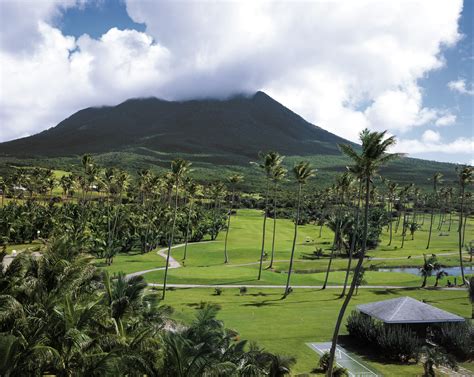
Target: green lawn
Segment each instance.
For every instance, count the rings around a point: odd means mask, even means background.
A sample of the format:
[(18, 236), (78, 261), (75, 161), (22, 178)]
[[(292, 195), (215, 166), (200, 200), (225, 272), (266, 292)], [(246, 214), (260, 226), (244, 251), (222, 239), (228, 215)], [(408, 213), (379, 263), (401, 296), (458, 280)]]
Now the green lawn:
[[(256, 341), (270, 351), (296, 356), (298, 361), (294, 373), (308, 373), (317, 366), (318, 356), (304, 343), (328, 341), (331, 337), (336, 317), (342, 301), (337, 298), (337, 292), (333, 290), (295, 290), (286, 300), (281, 300), (281, 292), (273, 289), (250, 289), (246, 295), (241, 296), (237, 287), (223, 290), (222, 296), (216, 296), (213, 289), (176, 289), (167, 295), (166, 303), (175, 309), (174, 317), (188, 322), (201, 302), (211, 302), (221, 305), (220, 319), (224, 320), (227, 327), (237, 329), (243, 339)], [(408, 295), (417, 299), (425, 299), (430, 304), (465, 317), (469, 317), (471, 308), (464, 291), (436, 291), (418, 290), (408, 291), (388, 290), (360, 290), (359, 295), (354, 297), (347, 313), (358, 304)], [(373, 368), (388, 376), (416, 376), (422, 373), (422, 365), (398, 365), (387, 363), (373, 355), (349, 348), (349, 350), (355, 351)], [(343, 335), (347, 331), (343, 328)]]
[[(224, 232), (220, 234), (215, 242), (189, 244), (185, 267), (169, 270), (168, 283), (183, 284), (234, 284), (236, 288), (225, 288), (221, 296), (214, 295), (214, 290), (209, 288), (177, 289), (169, 292), (165, 303), (175, 308), (174, 317), (188, 322), (201, 302), (214, 302), (222, 307), (219, 318), (225, 321), (227, 326), (238, 330), (243, 338), (254, 340), (271, 351), (293, 355), (299, 359), (294, 373), (309, 373), (317, 364), (318, 356), (304, 343), (329, 341), (341, 302), (337, 297), (340, 289), (297, 289), (285, 300), (281, 300), (283, 289), (250, 289), (246, 296), (239, 295), (239, 286), (259, 284), (285, 285), (293, 235), (293, 224), (291, 220), (279, 219), (277, 224), (275, 264), (273, 270), (264, 269), (261, 281), (257, 280), (262, 228), (262, 212), (254, 210), (239, 210), (237, 215), (232, 218), (228, 250), (231, 263), (224, 265)], [(361, 303), (381, 300), (406, 295), (419, 299), (424, 299), (436, 306), (468, 318), (471, 311), (466, 292), (418, 289), (422, 279), (415, 274), (370, 271), (369, 267), (410, 266), (419, 267), (423, 261), (422, 256), (426, 251), (427, 229), (429, 224), (427, 215), (424, 227), (415, 234), (415, 241), (408, 235), (404, 248), (400, 250), (400, 234), (395, 234), (392, 246), (388, 247), (388, 235), (384, 233), (378, 248), (369, 252), (371, 258), (365, 262), (366, 271), (365, 278), (367, 285), (388, 285), (413, 287), (409, 290), (389, 290), (361, 289), (351, 303), (351, 308)], [(322, 285), (328, 257), (313, 261), (302, 260), (302, 253), (310, 253), (317, 247), (322, 247), (327, 254), (330, 250), (333, 234), (329, 229), (323, 228), (322, 238), (318, 238), (319, 228), (314, 225), (300, 226), (297, 242), (295, 272), (292, 276), (292, 285)], [(153, 251), (146, 254), (135, 252), (117, 255), (112, 266), (104, 266), (101, 260), (95, 261), (96, 266), (107, 268), (112, 273), (122, 271), (129, 273), (163, 267), (165, 260)], [(344, 345), (348, 349), (356, 352), (373, 368), (388, 376), (413, 376), (422, 374), (421, 365), (399, 365), (387, 363), (375, 355)], [(439, 231), (434, 230), (429, 254), (457, 253), (456, 225), (454, 221), (449, 236), (441, 236)], [(335, 258), (328, 284), (342, 284), (347, 259)], [(459, 263), (457, 255), (438, 256), (440, 263), (446, 266), (455, 266)], [(144, 274), (148, 282), (162, 283), (163, 279), (163, 270)], [(267, 228), (266, 251), (270, 251), (273, 221), (269, 219)], [(466, 233), (466, 240), (474, 239), (474, 222), (471, 218)], [(172, 249), (173, 258), (182, 263), (183, 247)], [(467, 265), (469, 259), (466, 253), (464, 257)], [(434, 279), (430, 277), (429, 284), (433, 284)], [(465, 364), (469, 368), (474, 369), (471, 364)], [(263, 266), (268, 267), (268, 259)], [(380, 260), (375, 258), (393, 258)]]

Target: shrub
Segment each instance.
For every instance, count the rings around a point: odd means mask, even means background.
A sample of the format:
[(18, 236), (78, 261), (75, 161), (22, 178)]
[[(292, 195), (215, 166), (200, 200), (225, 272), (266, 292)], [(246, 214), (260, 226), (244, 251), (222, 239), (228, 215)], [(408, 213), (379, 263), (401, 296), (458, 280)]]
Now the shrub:
[(347, 329), (350, 335), (356, 338), (362, 344), (378, 347), (385, 354), (390, 358), (403, 362), (407, 362), (411, 359), (418, 360), (421, 347), (421, 341), (412, 330), (405, 326), (395, 325), (385, 325), (366, 315), (353, 311), (349, 317), (347, 323)]
[(407, 362), (412, 359), (418, 360), (421, 349), (421, 341), (412, 330), (405, 326), (393, 325), (385, 326), (381, 325), (378, 330), (376, 343), (390, 359), (394, 359), (403, 362)]
[(326, 352), (322, 355), (321, 356), (318, 365), (321, 371), (325, 372), (328, 370), (329, 366), (330, 354), (329, 352)]
[(247, 287), (243, 286), (242, 288), (241, 286), (239, 290), (241, 295), (245, 295), (246, 294), (248, 290)]
[(458, 358), (462, 360), (470, 359), (474, 358), (474, 327), (469, 323), (464, 322), (460, 323), (448, 323), (442, 324), (433, 328), (433, 333), (432, 340), (436, 343), (442, 346)]
[(220, 296), (222, 294), (223, 290), (222, 288), (215, 288), (215, 295)]

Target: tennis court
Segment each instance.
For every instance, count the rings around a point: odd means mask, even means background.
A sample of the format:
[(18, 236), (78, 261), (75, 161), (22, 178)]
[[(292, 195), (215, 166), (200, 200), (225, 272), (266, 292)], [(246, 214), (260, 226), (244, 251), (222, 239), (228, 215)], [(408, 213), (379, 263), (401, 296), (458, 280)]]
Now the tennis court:
[[(357, 360), (352, 356), (350, 356), (350, 352), (347, 351), (343, 348), (337, 345), (335, 359), (336, 364), (346, 369), (350, 377), (379, 377), (382, 375), (377, 374), (361, 362)], [(314, 350), (320, 355), (330, 351), (331, 345), (330, 341), (323, 343), (307, 343), (308, 346)]]

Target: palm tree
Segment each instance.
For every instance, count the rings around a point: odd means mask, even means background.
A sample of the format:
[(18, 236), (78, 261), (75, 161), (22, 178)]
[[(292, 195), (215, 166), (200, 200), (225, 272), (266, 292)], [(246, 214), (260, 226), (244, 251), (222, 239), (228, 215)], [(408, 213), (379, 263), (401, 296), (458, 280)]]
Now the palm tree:
[(441, 269), (438, 269), (436, 272), (436, 278), (435, 282), (434, 287), (437, 287), (439, 283), (439, 280), (443, 279), (446, 276), (448, 276), (448, 273), (445, 271)]
[(348, 172), (346, 172), (341, 175), (337, 177), (336, 186), (335, 184), (336, 200), (335, 222), (334, 233), (334, 238), (330, 256), (326, 272), (325, 279), (322, 289), (326, 288), (333, 259), (336, 248), (339, 243), (339, 239), (342, 238), (343, 218), (342, 213), (342, 207), (345, 203), (346, 195), (350, 189), (354, 181), (352, 175)]
[(294, 233), (289, 267), (287, 281), (285, 291), (283, 297), (284, 299), (290, 292), (290, 282), (293, 265), (294, 255), (296, 244), (297, 234), (300, 214), (301, 196), (302, 189), (303, 185), (307, 183), (308, 179), (315, 175), (316, 170), (311, 167), (309, 162), (303, 161), (294, 166), (292, 171), (295, 179), (298, 184), (297, 204), (297, 208), (295, 222)]
[(194, 201), (197, 196), (202, 194), (202, 187), (194, 182), (190, 182), (186, 188), (189, 199), (188, 202), (188, 210), (186, 226), (185, 239), (185, 243), (183, 257), (183, 261), (186, 260), (187, 253), (187, 249), (189, 237), (190, 226), (191, 222), (191, 218), (193, 211)]
[(225, 237), (224, 250), (224, 263), (228, 263), (227, 244), (229, 231), (230, 229), (230, 225), (232, 214), (234, 204), (235, 188), (238, 183), (242, 181), (243, 177), (243, 176), (239, 174), (235, 174), (230, 177), (229, 178), (229, 183), (231, 187), (231, 200), (230, 207), (228, 213), (228, 217), (226, 233)]
[(433, 197), (431, 203), (430, 227), (429, 230), (428, 242), (426, 248), (427, 250), (428, 248), (429, 250), (432, 231), (434, 212), (435, 203), (437, 200), (438, 193), (437, 192), (437, 184), (441, 182), (442, 174), (438, 172), (434, 174), (432, 179), (433, 183)]
[(349, 251), (349, 256), (343, 288), (340, 297), (341, 298), (345, 296), (347, 285), (352, 263), (352, 259), (353, 255), (359, 236), (359, 225), (360, 210), (362, 195), (362, 185), (363, 183), (361, 175), (361, 171), (359, 171), (354, 167), (349, 167), (349, 171), (356, 177), (359, 183), (357, 198), (357, 203), (355, 209), (355, 220), (353, 234)]
[(276, 234), (277, 210), (277, 188), (279, 183), (283, 180), (287, 173), (287, 170), (281, 166), (277, 166), (272, 172), (272, 180), (274, 185), (273, 188), (273, 224), (272, 245), (270, 265), (266, 268), (270, 269), (273, 267), (274, 257), (275, 244)]
[(466, 281), (464, 273), (463, 261), (462, 257), (463, 237), (463, 224), (464, 208), (465, 190), (468, 185), (472, 182), (473, 176), (474, 168), (470, 166), (464, 166), (458, 170), (458, 179), (460, 191), (460, 210), (459, 217), (458, 238), (459, 254), (461, 273), (462, 281), (464, 285)]
[(393, 234), (393, 216), (392, 211), (393, 213), (393, 208), (397, 192), (398, 192), (398, 184), (394, 182), (389, 182), (388, 184), (389, 198), (389, 226), (390, 236), (388, 246), (390, 246), (392, 242)]
[(170, 255), (173, 243), (176, 222), (178, 207), (179, 189), (180, 183), (183, 178), (190, 170), (191, 163), (185, 160), (179, 158), (172, 161), (171, 166), (171, 171), (174, 182), (175, 190), (175, 203), (171, 228), (169, 234), (169, 239), (166, 262), (165, 269), (162, 297), (164, 300), (166, 290), (167, 276), (168, 272)]
[(66, 199), (69, 193), (73, 187), (74, 183), (74, 182), (71, 175), (65, 175), (60, 178), (60, 185), (63, 191), (64, 199)]
[(371, 181), (374, 176), (382, 165), (400, 156), (399, 154), (387, 154), (388, 149), (394, 145), (396, 141), (394, 137), (385, 138), (386, 132), (370, 132), (367, 128), (361, 132), (360, 137), (362, 144), (362, 150), (359, 154), (351, 145), (341, 145), (341, 151), (352, 159), (357, 170), (361, 172), (361, 177), (364, 181), (365, 189), (364, 225), (362, 236), (362, 243), (358, 262), (356, 266), (350, 288), (339, 313), (334, 331), (331, 348), (328, 375), (332, 377), (332, 370), (339, 331), (345, 311), (353, 295), (361, 268), (364, 260), (367, 243), (368, 231)]
[(263, 161), (259, 164), (256, 164), (259, 168), (263, 170), (266, 180), (265, 201), (264, 210), (263, 228), (262, 235), (262, 243), (260, 257), (259, 271), (258, 276), (258, 280), (260, 280), (262, 271), (263, 261), (265, 250), (266, 221), (267, 217), (269, 196), (270, 183), (272, 178), (272, 173), (274, 169), (281, 165), (284, 158), (285, 157), (276, 152), (269, 152), (266, 154), (261, 154), (259, 158)]
[(432, 276), (433, 271), (437, 269), (437, 266), (436, 257), (433, 256), (428, 259), (427, 259), (425, 254), (423, 254), (424, 260), (423, 266), (420, 269), (420, 273), (423, 278), (423, 282), (422, 283), (421, 288), (424, 288), (426, 286), (427, 278), (431, 276)]

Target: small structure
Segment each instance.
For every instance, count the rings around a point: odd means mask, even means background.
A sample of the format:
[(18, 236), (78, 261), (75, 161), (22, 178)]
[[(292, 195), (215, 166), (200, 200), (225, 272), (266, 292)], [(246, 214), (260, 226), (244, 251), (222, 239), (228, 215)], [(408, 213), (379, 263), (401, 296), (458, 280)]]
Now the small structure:
[(409, 297), (402, 297), (366, 304), (358, 305), (357, 308), (360, 312), (387, 324), (424, 324), (424, 325), (445, 323), (450, 322), (465, 322), (464, 318)]

